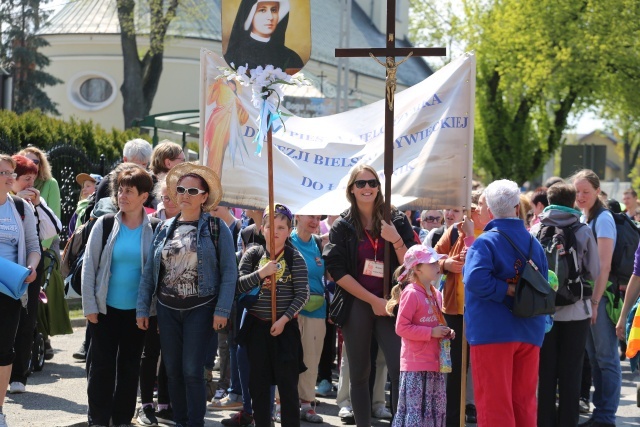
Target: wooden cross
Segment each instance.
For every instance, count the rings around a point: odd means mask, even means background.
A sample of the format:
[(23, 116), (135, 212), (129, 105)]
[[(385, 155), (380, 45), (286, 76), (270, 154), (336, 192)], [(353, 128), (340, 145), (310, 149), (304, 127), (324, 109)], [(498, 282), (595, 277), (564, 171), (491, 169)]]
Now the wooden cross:
[[(441, 56), (446, 56), (446, 48), (399, 48), (395, 46), (396, 0), (387, 0), (386, 43), (386, 48), (335, 48), (335, 57), (372, 57), (386, 68), (386, 81), (385, 126), (384, 161), (385, 189), (385, 205), (384, 218), (389, 223), (391, 219), (391, 179), (393, 171), (394, 111), (394, 98), (397, 82), (396, 74), (398, 66), (410, 57)], [(384, 295), (386, 299), (390, 294), (390, 263), (391, 251), (389, 242), (385, 240), (384, 265)], [(385, 63), (380, 62), (376, 57), (386, 57)], [(405, 57), (399, 62), (395, 62), (395, 57)]]

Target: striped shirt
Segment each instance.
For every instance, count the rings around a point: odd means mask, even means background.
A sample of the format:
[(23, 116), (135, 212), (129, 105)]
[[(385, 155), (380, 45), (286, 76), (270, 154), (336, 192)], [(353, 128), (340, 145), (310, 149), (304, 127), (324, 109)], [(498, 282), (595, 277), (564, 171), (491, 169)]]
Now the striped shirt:
[[(296, 249), (289, 247), (286, 250), (293, 250), (293, 266), (288, 266), (283, 251), (278, 260), (280, 266), (276, 274), (277, 290), (276, 306), (277, 320), (284, 315), (291, 319), (302, 309), (309, 299), (309, 290), (307, 270), (304, 259)], [(269, 253), (261, 246), (254, 246), (247, 250), (240, 261), (238, 286), (236, 292), (238, 294), (246, 292), (262, 283), (262, 288), (257, 301), (248, 312), (264, 321), (271, 321), (271, 291), (270, 278), (260, 279), (258, 271), (265, 263), (269, 262)]]

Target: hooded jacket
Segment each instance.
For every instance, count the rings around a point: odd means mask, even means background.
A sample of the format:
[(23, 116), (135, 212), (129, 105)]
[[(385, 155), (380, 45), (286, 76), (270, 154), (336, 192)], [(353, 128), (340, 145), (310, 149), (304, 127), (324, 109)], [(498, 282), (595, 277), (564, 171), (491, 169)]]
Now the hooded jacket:
[[(600, 271), (597, 243), (590, 228), (585, 224), (575, 229), (576, 247), (576, 251), (581, 275), (583, 279), (595, 281), (598, 276)], [(575, 223), (580, 223), (580, 217), (581, 213), (572, 209), (560, 209), (551, 207), (547, 207), (540, 216), (540, 222), (531, 228), (531, 234), (535, 237), (542, 226), (567, 227)], [(585, 298), (573, 304), (566, 306), (560, 306), (556, 307), (556, 313), (554, 316), (554, 321), (570, 321), (583, 320), (591, 317), (591, 305)]]
[[(400, 362), (400, 370), (417, 372), (426, 371), (439, 372), (440, 340), (431, 336), (432, 329), (440, 324), (437, 317), (427, 299), (426, 290), (420, 285), (409, 282), (401, 293), (396, 324), (396, 332), (402, 339)], [(438, 307), (442, 307), (442, 294), (433, 288), (434, 292)]]

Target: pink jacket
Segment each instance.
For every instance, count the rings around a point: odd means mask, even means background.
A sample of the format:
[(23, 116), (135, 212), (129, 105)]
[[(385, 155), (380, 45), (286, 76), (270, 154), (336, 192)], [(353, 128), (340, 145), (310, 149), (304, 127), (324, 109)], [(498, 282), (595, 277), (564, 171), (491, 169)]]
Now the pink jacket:
[[(439, 371), (440, 340), (431, 337), (432, 328), (439, 325), (438, 317), (433, 312), (432, 307), (428, 300), (425, 289), (419, 285), (410, 282), (401, 293), (395, 332), (401, 337), (402, 341), (400, 362), (401, 362), (400, 370), (417, 372), (422, 371)], [(439, 307), (442, 308), (442, 294), (436, 290), (436, 299)]]

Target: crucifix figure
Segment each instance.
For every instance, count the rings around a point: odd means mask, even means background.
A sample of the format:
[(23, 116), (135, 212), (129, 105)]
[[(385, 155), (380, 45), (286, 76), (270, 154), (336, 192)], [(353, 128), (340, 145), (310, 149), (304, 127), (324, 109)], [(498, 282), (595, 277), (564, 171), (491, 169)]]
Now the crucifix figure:
[[(384, 171), (385, 185), (384, 190), (385, 200), (384, 221), (391, 222), (391, 209), (390, 205), (391, 195), (391, 178), (393, 173), (394, 109), (394, 95), (397, 85), (397, 67), (412, 56), (446, 56), (446, 48), (399, 48), (395, 46), (396, 0), (387, 0), (386, 41), (386, 48), (351, 48), (335, 49), (335, 57), (372, 57), (386, 69), (386, 93), (385, 114)], [(391, 275), (390, 268), (390, 257), (392, 252), (389, 242), (385, 241), (384, 262), (384, 295), (387, 299), (390, 294)], [(377, 59), (379, 57), (386, 57), (386, 64)], [(395, 57), (405, 57), (399, 62), (395, 61)]]
[(394, 95), (397, 88), (397, 79), (396, 75), (397, 71), (397, 67), (406, 61), (410, 57), (414, 54), (411, 51), (404, 59), (397, 63), (395, 62), (395, 58), (390, 56), (386, 57), (386, 63), (384, 63), (379, 60), (370, 52), (371, 59), (372, 58), (381, 65), (386, 68), (386, 92), (388, 107), (393, 112), (394, 102)]

